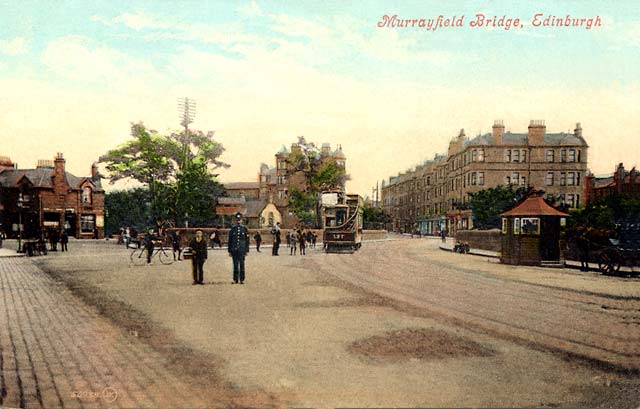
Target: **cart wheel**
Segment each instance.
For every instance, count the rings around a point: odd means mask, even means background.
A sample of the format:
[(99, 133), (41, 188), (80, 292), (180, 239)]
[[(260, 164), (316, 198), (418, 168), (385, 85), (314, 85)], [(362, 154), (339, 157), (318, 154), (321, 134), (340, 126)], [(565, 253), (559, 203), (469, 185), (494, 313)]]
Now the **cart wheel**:
[(600, 270), (603, 274), (610, 275), (616, 275), (619, 271), (621, 266), (620, 261), (619, 254), (614, 251), (607, 251), (602, 253), (598, 261), (598, 265)]

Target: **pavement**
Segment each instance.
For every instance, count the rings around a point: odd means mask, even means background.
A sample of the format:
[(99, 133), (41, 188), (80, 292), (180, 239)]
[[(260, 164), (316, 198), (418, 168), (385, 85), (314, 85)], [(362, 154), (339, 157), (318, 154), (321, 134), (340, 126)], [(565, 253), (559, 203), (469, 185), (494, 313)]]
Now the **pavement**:
[[(1, 257), (0, 265), (0, 407), (30, 407), (51, 408), (74, 407), (127, 407), (145, 408), (168, 407), (209, 407), (217, 405), (189, 386), (188, 382), (173, 375), (166, 368), (167, 360), (134, 336), (123, 331), (72, 295), (65, 286), (55, 281), (34, 265), (30, 258)], [(3, 254), (10, 250), (3, 249)]]
[[(469, 253), (466, 254), (486, 257), (500, 259), (500, 252), (493, 251), (480, 249), (476, 248), (470, 248)], [(564, 267), (572, 269), (581, 269), (581, 264), (579, 261), (571, 260), (564, 260)], [(453, 252), (454, 246), (455, 244), (453, 240), (448, 240), (448, 241), (439, 245), (439, 247), (441, 250)], [(631, 273), (635, 272), (631, 268), (624, 266), (620, 268), (620, 272)], [(599, 272), (598, 268), (596, 263), (590, 262), (590, 271)], [(635, 271), (637, 272), (637, 268)]]
[(0, 258), (9, 257), (22, 257), (25, 255), (22, 253), (17, 253), (15, 250), (6, 248), (0, 248)]

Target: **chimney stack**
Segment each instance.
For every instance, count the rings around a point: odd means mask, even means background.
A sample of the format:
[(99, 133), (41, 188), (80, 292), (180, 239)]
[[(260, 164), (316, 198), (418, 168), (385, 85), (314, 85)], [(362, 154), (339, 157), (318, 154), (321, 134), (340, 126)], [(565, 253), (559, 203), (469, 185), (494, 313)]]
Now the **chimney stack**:
[(504, 133), (505, 127), (503, 123), (503, 120), (495, 120), (492, 129), (492, 135), (494, 140), (494, 144), (498, 145), (502, 145), (503, 143), (503, 138), (502, 138)]
[(93, 180), (97, 180), (99, 176), (98, 171), (98, 167), (96, 162), (93, 162), (91, 169), (91, 177)]
[(59, 175), (63, 177), (64, 179), (65, 173), (65, 160), (62, 153), (57, 153), (55, 158), (54, 161), (54, 175)]
[(546, 128), (544, 120), (531, 120), (528, 129), (528, 145), (542, 145), (543, 143), (544, 136), (546, 132)]
[(576, 124), (576, 128), (574, 130), (574, 135), (577, 137), (582, 137), (582, 130), (581, 123), (579, 122), (577, 123)]

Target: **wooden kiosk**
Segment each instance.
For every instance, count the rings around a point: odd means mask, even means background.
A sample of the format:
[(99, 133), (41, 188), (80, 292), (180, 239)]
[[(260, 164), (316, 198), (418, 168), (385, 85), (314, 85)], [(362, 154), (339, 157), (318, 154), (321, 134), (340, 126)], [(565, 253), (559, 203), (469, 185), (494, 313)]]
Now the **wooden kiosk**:
[(514, 208), (502, 214), (501, 257), (501, 263), (516, 265), (534, 265), (556, 267), (563, 266), (560, 249), (560, 231), (562, 219), (570, 215), (559, 211), (546, 203), (540, 195), (532, 195)]

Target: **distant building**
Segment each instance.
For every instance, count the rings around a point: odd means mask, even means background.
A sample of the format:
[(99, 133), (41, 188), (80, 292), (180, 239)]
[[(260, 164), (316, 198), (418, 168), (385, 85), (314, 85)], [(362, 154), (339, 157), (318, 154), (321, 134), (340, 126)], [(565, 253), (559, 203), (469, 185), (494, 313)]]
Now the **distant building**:
[(572, 208), (580, 207), (583, 203), (581, 182), (587, 171), (587, 156), (588, 146), (582, 135), (582, 128), (578, 122), (573, 133), (547, 133), (544, 121), (530, 121), (527, 134), (506, 132), (502, 121), (495, 121), (491, 132), (469, 139), (463, 130), (451, 140), (446, 155), (438, 155), (414, 168), (390, 178), (382, 186), (382, 207), (392, 220), (388, 228), (397, 231), (409, 232), (419, 229), (425, 234), (435, 234), (446, 228), (451, 234), (455, 229), (472, 227), (472, 216), (468, 208), (469, 194), (500, 185), (531, 186), (545, 191), (547, 197)]
[(640, 198), (640, 174), (634, 166), (630, 171), (625, 170), (624, 166), (621, 162), (616, 168), (614, 172), (611, 176), (596, 176), (589, 174), (585, 177), (584, 190), (585, 204), (597, 201), (606, 197), (616, 195), (627, 197)]
[[(275, 155), (275, 167), (270, 167), (266, 164), (261, 164), (257, 182), (236, 182), (224, 184), (229, 197), (219, 199), (216, 209), (217, 214), (230, 214), (232, 206), (246, 215), (251, 225), (263, 227), (271, 226), (276, 222), (280, 222), (284, 228), (290, 228), (298, 224), (298, 218), (289, 210), (289, 195), (292, 189), (304, 190), (306, 186), (306, 180), (303, 173), (294, 169), (292, 162), (292, 156), (302, 153), (299, 143), (292, 143), (290, 150), (283, 145)], [(329, 143), (322, 143), (318, 153), (318, 158), (322, 161), (334, 161), (338, 166), (346, 167), (346, 158), (340, 145), (333, 151)], [(221, 203), (220, 199), (224, 202), (232, 201), (234, 205)], [(239, 202), (238, 198), (242, 198), (243, 202)], [(344, 190), (344, 184), (340, 187)]]
[(95, 163), (91, 169), (91, 175), (86, 177), (77, 177), (65, 171), (65, 160), (62, 153), (58, 153), (54, 160), (40, 160), (34, 169), (19, 169), (7, 156), (0, 156), (0, 219), (1, 227), (8, 237), (18, 237), (18, 223), (22, 219), (23, 237), (35, 237), (38, 233), (47, 229), (56, 229), (65, 228), (71, 236), (78, 238), (92, 238), (96, 232), (100, 239), (104, 234), (104, 192)]

